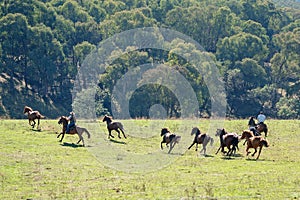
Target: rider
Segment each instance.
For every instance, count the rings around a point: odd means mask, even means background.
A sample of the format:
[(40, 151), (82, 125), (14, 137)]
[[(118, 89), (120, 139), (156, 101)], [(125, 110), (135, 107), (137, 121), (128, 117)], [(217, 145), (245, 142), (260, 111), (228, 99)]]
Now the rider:
[(259, 116), (258, 114), (257, 119), (259, 124), (264, 124), (265, 119), (266, 121), (266, 116), (264, 115), (262, 111), (260, 111)]
[(255, 120), (253, 116), (252, 115), (249, 119), (248, 123), (249, 129), (249, 130), (253, 132), (254, 135), (258, 135), (256, 128), (256, 125)]
[(76, 121), (75, 114), (73, 111), (71, 112), (70, 113), (70, 114), (67, 119), (69, 119), (67, 120), (71, 122), (67, 125), (66, 133), (68, 134), (70, 132), (70, 128), (74, 126), (75, 126)]

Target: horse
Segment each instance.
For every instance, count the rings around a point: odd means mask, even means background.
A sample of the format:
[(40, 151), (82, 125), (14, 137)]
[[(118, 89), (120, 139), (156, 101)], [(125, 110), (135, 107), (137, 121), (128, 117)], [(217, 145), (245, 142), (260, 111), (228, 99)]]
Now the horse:
[(191, 136), (192, 135), (196, 134), (195, 135), (193, 142), (188, 148), (189, 149), (195, 144), (196, 144), (196, 148), (195, 151), (199, 150), (198, 149), (198, 144), (202, 144), (203, 147), (202, 148), (200, 152), (200, 154), (203, 150), (204, 151), (204, 155), (206, 155), (206, 147), (209, 142), (210, 142), (211, 146), (212, 146), (214, 141), (212, 137), (211, 137), (205, 133), (202, 134), (200, 131), (200, 129), (196, 127), (194, 127), (191, 132)]
[(170, 132), (171, 131), (167, 128), (162, 128), (161, 133), (161, 137), (162, 135), (163, 139), (161, 143), (161, 148), (163, 151), (163, 147), (162, 144), (165, 143), (166, 143), (167, 148), (169, 143), (170, 144), (170, 148), (168, 152), (169, 153), (171, 152), (177, 142), (178, 144), (181, 138), (181, 136), (175, 134)]
[(256, 130), (260, 133), (264, 132), (265, 133), (265, 137), (267, 137), (268, 129), (267, 125), (264, 123), (259, 123), (258, 125), (257, 123)]
[(111, 134), (112, 130), (114, 130), (118, 133), (118, 137), (121, 139), (120, 135), (120, 131), (121, 131), (125, 139), (127, 138), (124, 132), (125, 132), (125, 131), (121, 122), (113, 122), (112, 117), (110, 117), (106, 115), (105, 115), (102, 121), (107, 123), (107, 127), (109, 134), (108, 139), (110, 139), (110, 137), (114, 138), (113, 134), (112, 136)]
[[(227, 147), (229, 151), (227, 153), (226, 155), (228, 156), (232, 155), (233, 151), (235, 155), (236, 149), (239, 150), (238, 145), (239, 140), (239, 136), (235, 133), (228, 133), (224, 130), (226, 129), (217, 129), (216, 134), (215, 136), (219, 136), (220, 138), (220, 146), (217, 151), (216, 154), (218, 153), (220, 149), (222, 149), (221, 151), (222, 153), (226, 153), (224, 150), (224, 147)], [(232, 149), (231, 147), (232, 145)]]
[[(67, 134), (72, 134), (70, 135), (77, 134), (79, 137), (79, 141), (77, 143), (78, 145), (81, 140), (83, 144), (83, 146), (85, 146), (83, 136), (82, 136), (84, 132), (86, 132), (88, 136), (88, 138), (90, 138), (90, 134), (88, 130), (85, 128), (83, 128), (78, 126), (74, 126), (70, 128), (70, 132)], [(61, 116), (58, 121), (58, 124), (62, 124), (63, 125), (62, 132), (56, 137), (59, 138), (61, 134), (62, 136), (60, 140), (61, 143), (63, 139), (65, 134), (66, 134), (66, 132), (68, 121), (67, 117), (63, 116)]]
[[(26, 114), (27, 112), (29, 123), (29, 125), (33, 127), (31, 128), (34, 128), (36, 124), (35, 119), (39, 120), (38, 121), (38, 123), (37, 127), (39, 130), (40, 120), (40, 119), (44, 119), (46, 117), (42, 115), (41, 115), (39, 111), (32, 111), (34, 110), (30, 107), (29, 106), (25, 106), (24, 109), (23, 113)], [(31, 123), (32, 121), (33, 123), (33, 124)]]
[(258, 146), (259, 148), (259, 152), (257, 157), (256, 160), (258, 159), (261, 153), (262, 148), (263, 146), (268, 147), (269, 145), (268, 141), (261, 136), (254, 136), (254, 135), (251, 131), (247, 130), (244, 130), (240, 139), (246, 139), (247, 143), (246, 151), (247, 155), (250, 153), (249, 150), (250, 148), (254, 148), (255, 150), (253, 154), (251, 155), (254, 156), (256, 154), (257, 150)]

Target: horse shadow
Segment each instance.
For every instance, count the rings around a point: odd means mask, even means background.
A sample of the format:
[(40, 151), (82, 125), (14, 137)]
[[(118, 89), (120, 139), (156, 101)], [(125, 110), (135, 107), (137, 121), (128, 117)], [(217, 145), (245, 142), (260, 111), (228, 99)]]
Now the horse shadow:
[(37, 132), (42, 132), (42, 130), (40, 129), (31, 129), (32, 131)]
[(236, 153), (236, 154), (229, 156), (224, 155), (222, 158), (224, 160), (235, 160), (233, 159), (238, 158), (243, 157), (243, 155), (239, 153)]
[(115, 140), (110, 138), (109, 141), (114, 142), (112, 143), (123, 144), (128, 144), (126, 142), (122, 141)]
[(70, 143), (64, 142), (64, 143), (60, 145), (62, 146), (76, 148), (81, 147), (85, 147), (83, 145), (79, 144)]

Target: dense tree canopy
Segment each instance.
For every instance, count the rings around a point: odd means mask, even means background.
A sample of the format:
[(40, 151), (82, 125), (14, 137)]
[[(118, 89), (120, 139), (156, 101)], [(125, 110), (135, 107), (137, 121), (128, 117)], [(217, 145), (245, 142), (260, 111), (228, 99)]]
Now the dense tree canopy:
[[(199, 104), (195, 109), (194, 115), (202, 117), (211, 116), (212, 102), (216, 100), (211, 96), (204, 77), (193, 65), (187, 61), (185, 56), (209, 57), (210, 61), (201, 62), (204, 71), (211, 62), (218, 68), (225, 86), (227, 103), (227, 115), (233, 117), (246, 117), (257, 114), (262, 109), (269, 117), (288, 118), (300, 118), (300, 7), (297, 1), (241, 0), (212, 0), (163, 0), (159, 1), (149, 0), (105, 0), (100, 1), (76, 0), (2, 0), (0, 4), (0, 113), (0, 117), (23, 118), (22, 110), (25, 105), (38, 109), (50, 118), (68, 113), (74, 105), (89, 104), (94, 101), (86, 98), (95, 96), (95, 109), (98, 116), (112, 113), (112, 104), (116, 107), (120, 106), (112, 96), (113, 90), (127, 72), (139, 74), (143, 71), (142, 65), (165, 66), (180, 73), (189, 83), (195, 94)], [(112, 51), (110, 57), (118, 56), (104, 71), (99, 78), (96, 91), (84, 90), (83, 95), (74, 102), (72, 96), (73, 87), (78, 73), (84, 64), (86, 57), (95, 51), (106, 51), (97, 47), (99, 43), (123, 31), (144, 27), (162, 27), (178, 31), (190, 37), (202, 46), (203, 51), (199, 51), (192, 43), (175, 39), (171, 41), (163, 41), (164, 36), (159, 33), (148, 35), (149, 41), (158, 41), (171, 48), (169, 52), (161, 49), (140, 49), (133, 44), (125, 52), (115, 44), (117, 51)], [(138, 82), (136, 90), (125, 94), (124, 99), (129, 105), (131, 117), (150, 117), (151, 113), (157, 116), (161, 110), (153, 110), (153, 106), (160, 104), (168, 117), (181, 117), (182, 106), (174, 93), (167, 87), (157, 84), (143, 84)], [(85, 89), (90, 77), (80, 77), (80, 88)], [(152, 75), (161, 75), (159, 68), (150, 70)], [(97, 58), (93, 58), (93, 62), (97, 63)], [(91, 111), (81, 110), (82, 113)]]

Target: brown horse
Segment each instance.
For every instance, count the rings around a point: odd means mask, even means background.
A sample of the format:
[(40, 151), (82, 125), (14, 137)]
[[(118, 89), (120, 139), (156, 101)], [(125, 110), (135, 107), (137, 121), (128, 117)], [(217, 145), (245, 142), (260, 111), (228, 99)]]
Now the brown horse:
[(257, 150), (258, 146), (259, 147), (259, 151), (258, 155), (256, 159), (258, 159), (261, 153), (262, 148), (263, 146), (268, 147), (269, 145), (268, 141), (262, 137), (260, 136), (254, 136), (254, 135), (251, 131), (247, 130), (244, 130), (242, 134), (241, 139), (246, 139), (247, 143), (246, 151), (247, 155), (250, 153), (249, 150), (250, 148), (254, 148), (255, 150), (253, 154), (251, 155), (254, 156), (256, 154)]
[(205, 133), (202, 134), (200, 131), (200, 129), (196, 127), (194, 127), (191, 132), (191, 136), (192, 135), (196, 134), (195, 135), (193, 142), (189, 147), (188, 149), (190, 149), (195, 143), (196, 145), (196, 150), (195, 150), (196, 152), (198, 148), (198, 144), (202, 144), (203, 147), (202, 148), (200, 152), (200, 154), (203, 150), (204, 151), (204, 155), (206, 155), (206, 147), (209, 142), (210, 142), (211, 146), (212, 146), (214, 141), (212, 137), (211, 137)]
[[(84, 128), (77, 126), (73, 126), (75, 127), (71, 127), (69, 133), (67, 134), (72, 134), (70, 135), (77, 134), (79, 137), (79, 141), (77, 143), (78, 145), (81, 140), (83, 144), (83, 146), (85, 146), (84, 141), (82, 134), (85, 132), (87, 133), (88, 137), (89, 138), (90, 138), (90, 134), (86, 128)], [(68, 118), (64, 116), (61, 116), (59, 119), (58, 124), (63, 124), (62, 132), (56, 137), (59, 138), (61, 134), (62, 136), (60, 140), (61, 143), (66, 133), (67, 126), (68, 122)]]
[[(44, 119), (46, 117), (42, 115), (41, 115), (39, 111), (33, 111), (31, 107), (25, 106), (24, 109), (23, 113), (26, 114), (27, 112), (29, 123), (29, 125), (33, 127), (31, 128), (34, 128), (36, 123), (35, 120), (36, 118), (38, 121), (37, 129), (41, 128), (39, 127), (40, 123), (40, 119)], [(32, 121), (33, 123), (33, 124), (31, 123)]]
[(109, 132), (108, 140), (109, 138), (110, 140), (110, 137), (114, 138), (113, 134), (112, 136), (111, 134), (112, 130), (114, 130), (118, 133), (118, 137), (121, 138), (120, 135), (120, 131), (121, 131), (125, 139), (126, 139), (125, 131), (121, 122), (113, 122), (112, 117), (110, 117), (106, 115), (105, 115), (102, 121), (105, 122), (105, 120), (107, 124), (107, 128)]
[(178, 144), (181, 138), (181, 136), (175, 134), (170, 132), (171, 131), (167, 128), (162, 128), (161, 132), (161, 136), (163, 136), (163, 139), (161, 143), (161, 149), (163, 149), (162, 143), (166, 143), (167, 148), (169, 143), (170, 144), (170, 148), (168, 152), (169, 154), (174, 147), (177, 142)]
[[(239, 140), (239, 136), (235, 133), (228, 133), (224, 130), (226, 129), (217, 129), (216, 134), (215, 136), (219, 136), (220, 138), (220, 146), (217, 151), (216, 154), (218, 153), (220, 149), (222, 149), (221, 152), (223, 153), (227, 153), (224, 151), (224, 147), (227, 147), (228, 151), (229, 150), (226, 155), (228, 156), (232, 155), (233, 151), (235, 155), (236, 149), (239, 150), (238, 145)], [(232, 145), (232, 149), (231, 147)]]

